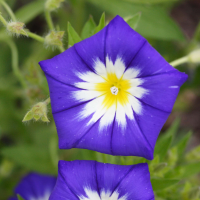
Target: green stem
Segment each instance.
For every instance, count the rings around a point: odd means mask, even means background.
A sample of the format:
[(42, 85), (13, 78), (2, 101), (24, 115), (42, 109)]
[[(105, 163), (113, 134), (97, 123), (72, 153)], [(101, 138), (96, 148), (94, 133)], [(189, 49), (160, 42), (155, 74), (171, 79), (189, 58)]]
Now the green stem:
[(19, 69), (18, 62), (18, 52), (17, 48), (15, 44), (12, 40), (6, 40), (5, 43), (6, 41), (9, 46), (11, 50), (12, 56), (12, 68), (15, 75), (18, 79), (23, 87), (24, 88), (28, 87), (27, 86), (25, 81)]
[(31, 38), (43, 43), (44, 43), (44, 38), (34, 33), (27, 31), (26, 30), (27, 35)]
[(170, 65), (173, 65), (171, 66), (176, 67), (177, 66), (188, 62), (188, 56), (184, 56), (184, 57), (178, 59), (171, 62), (170, 61)]
[(2, 25), (7, 26), (7, 22), (0, 13), (0, 21), (4, 24)]
[(50, 30), (52, 30), (50, 31), (54, 30), (54, 27), (51, 16), (49, 11), (45, 10), (45, 17)]
[(13, 21), (16, 22), (17, 21), (15, 16), (13, 12), (9, 6), (5, 1), (0, 1), (0, 2), (8, 13)]

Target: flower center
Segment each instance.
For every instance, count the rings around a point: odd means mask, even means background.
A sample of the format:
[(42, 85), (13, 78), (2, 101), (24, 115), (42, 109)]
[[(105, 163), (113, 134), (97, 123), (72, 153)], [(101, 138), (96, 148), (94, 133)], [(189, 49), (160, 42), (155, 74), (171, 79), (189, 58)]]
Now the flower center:
[(111, 92), (113, 95), (117, 95), (118, 93), (118, 88), (115, 86), (114, 86), (110, 88)]
[(119, 79), (117, 78), (116, 74), (112, 73), (108, 73), (104, 80), (106, 81), (99, 83), (98, 82), (95, 86), (95, 90), (101, 92), (104, 96), (103, 107), (104, 105), (107, 109), (110, 107), (115, 104), (117, 106), (118, 101), (121, 105), (124, 105), (128, 103), (129, 102), (128, 97), (128, 89), (132, 88), (129, 80), (124, 80), (123, 77)]

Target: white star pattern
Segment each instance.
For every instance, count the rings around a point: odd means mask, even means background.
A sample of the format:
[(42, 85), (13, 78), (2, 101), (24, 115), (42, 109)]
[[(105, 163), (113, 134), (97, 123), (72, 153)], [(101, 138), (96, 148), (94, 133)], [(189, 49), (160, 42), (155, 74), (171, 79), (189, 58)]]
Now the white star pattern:
[(49, 200), (49, 199), (51, 192), (50, 191), (46, 191), (43, 196), (39, 197), (40, 198), (30, 197), (29, 200)]
[(145, 95), (150, 92), (146, 89), (142, 88), (141, 85), (144, 81), (140, 78), (136, 78), (140, 75), (140, 70), (136, 68), (138, 67), (126, 69), (125, 65), (122, 59), (119, 56), (113, 64), (107, 55), (106, 60), (106, 66), (98, 59), (95, 60), (94, 65), (95, 73), (91, 71), (84, 73), (79, 73), (78, 76), (81, 79), (86, 82), (79, 82), (75, 83), (75, 86), (83, 90), (77, 91), (72, 93), (73, 97), (80, 102), (89, 101), (85, 105), (82, 111), (80, 112), (78, 117), (83, 119), (93, 114), (91, 119), (88, 124), (94, 123), (100, 119), (99, 131), (101, 131), (113, 122), (114, 118), (118, 124), (118, 126), (125, 130), (126, 126), (126, 115), (129, 119), (134, 120), (134, 116), (133, 112), (140, 115), (142, 114), (142, 103), (137, 99), (141, 99)]
[(101, 193), (99, 198), (99, 194), (96, 192), (98, 191), (93, 191), (89, 188), (84, 188), (85, 192), (87, 196), (88, 197), (80, 196), (79, 199), (82, 200), (124, 200), (128, 199), (126, 197), (126, 195), (119, 198), (117, 197), (119, 197), (119, 193), (117, 192), (116, 191), (111, 194), (111, 192), (109, 191), (101, 190), (103, 191)]

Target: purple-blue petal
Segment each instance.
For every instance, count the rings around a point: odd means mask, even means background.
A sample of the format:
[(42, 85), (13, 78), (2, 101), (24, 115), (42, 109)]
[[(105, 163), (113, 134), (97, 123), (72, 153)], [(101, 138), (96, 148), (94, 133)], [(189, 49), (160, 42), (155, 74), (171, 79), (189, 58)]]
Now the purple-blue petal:
[(93, 36), (82, 41), (74, 45), (75, 48), (77, 53), (84, 62), (91, 70), (92, 71), (94, 71), (94, 62), (97, 58), (103, 62), (105, 62), (105, 54), (106, 56), (105, 47), (105, 39), (107, 34), (106, 33), (106, 27), (99, 32)]
[(153, 158), (153, 148), (148, 139), (143, 133), (136, 119), (131, 120), (127, 117), (126, 116), (127, 126), (122, 136), (121, 131), (122, 133), (121, 126), (120, 128), (116, 122), (114, 125), (111, 142), (112, 154), (117, 155), (133, 155), (146, 158), (147, 159), (152, 160)]
[(147, 104), (151, 106), (164, 111), (165, 112), (171, 112), (172, 109), (180, 89), (180, 86), (186, 81), (187, 77), (188, 76), (184, 74), (177, 71), (173, 72), (170, 72), (157, 75), (148, 76), (141, 79), (144, 81), (141, 85), (141, 87), (148, 90), (148, 93), (141, 98), (142, 101)]
[(68, 199), (77, 200), (81, 197), (85, 197), (85, 199), (89, 198), (86, 189), (94, 193), (100, 197), (103, 192), (108, 194), (110, 197), (113, 193), (117, 193), (119, 195), (118, 199), (124, 195), (126, 200), (136, 199), (149, 200), (154, 200), (154, 195), (150, 180), (150, 175), (147, 164), (142, 164), (127, 166), (99, 163), (95, 161), (70, 161), (72, 162), (64, 161), (59, 161), (59, 169), (57, 182), (55, 187), (51, 195), (49, 200), (61, 200)]
[[(118, 186), (116, 190), (120, 193), (119, 197), (121, 197), (127, 194), (127, 200), (130, 199), (135, 199), (148, 200), (152, 200), (154, 199), (154, 195), (152, 191), (152, 189), (151, 182), (146, 180), (150, 180), (150, 175), (149, 171), (148, 166), (147, 164), (138, 164), (137, 166), (136, 164), (124, 178)], [(128, 193), (128, 195), (126, 191), (130, 191)]]
[[(18, 194), (23, 198), (26, 200), (30, 200), (32, 198), (38, 199), (44, 197), (45, 194), (48, 193), (50, 194), (54, 187), (56, 182), (56, 177), (47, 175), (44, 175), (36, 173), (31, 173), (29, 174), (23, 178), (22, 179), (15, 189), (14, 192), (16, 195)], [(17, 199), (15, 198), (17, 197), (13, 197), (14, 198), (13, 200)]]
[(147, 41), (145, 39), (130, 27), (120, 16), (116, 16), (109, 24), (107, 27), (106, 44), (105, 43), (106, 55), (104, 56), (109, 56), (114, 63), (118, 56), (124, 61), (126, 66), (128, 66), (131, 62), (137, 55), (138, 51), (142, 48), (143, 48), (143, 44)]

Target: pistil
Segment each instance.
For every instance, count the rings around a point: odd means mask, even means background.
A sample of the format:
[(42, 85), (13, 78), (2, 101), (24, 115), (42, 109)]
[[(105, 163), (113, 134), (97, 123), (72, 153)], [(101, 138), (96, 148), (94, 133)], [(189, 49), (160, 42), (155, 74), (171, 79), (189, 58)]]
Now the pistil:
[(114, 86), (110, 88), (111, 92), (113, 95), (117, 95), (119, 90), (118, 89), (116, 86)]

